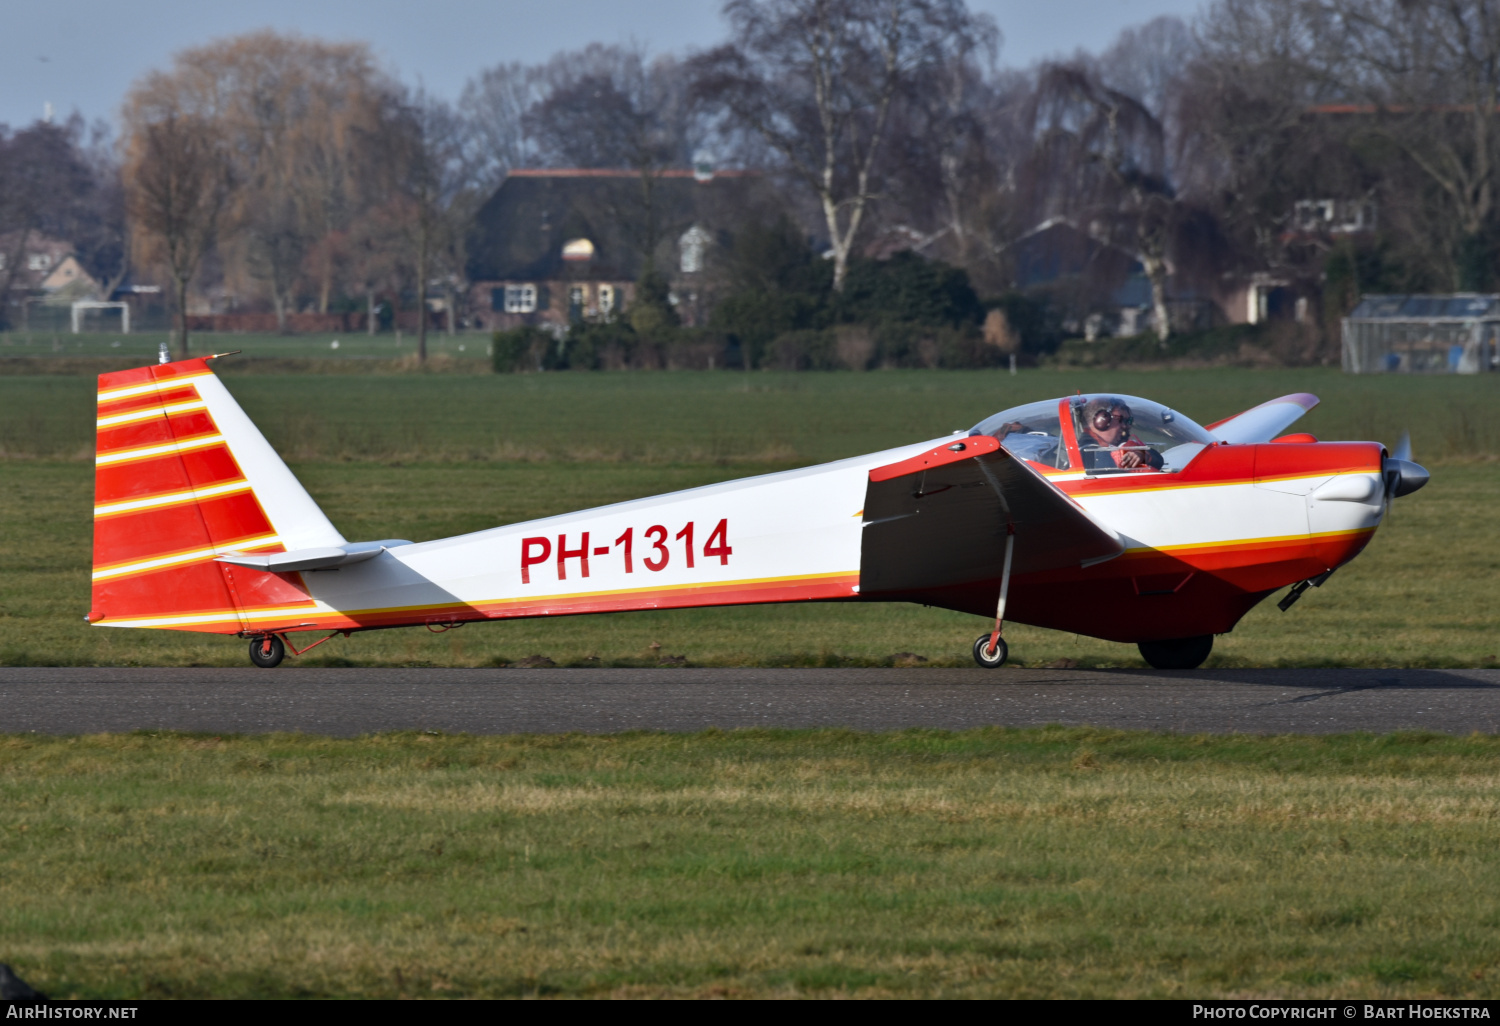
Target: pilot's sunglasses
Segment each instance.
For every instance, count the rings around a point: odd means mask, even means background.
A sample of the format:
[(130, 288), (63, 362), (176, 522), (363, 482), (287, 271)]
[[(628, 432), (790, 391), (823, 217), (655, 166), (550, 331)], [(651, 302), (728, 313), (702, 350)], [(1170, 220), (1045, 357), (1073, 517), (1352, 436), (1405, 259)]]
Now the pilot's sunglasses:
[(1106, 430), (1114, 423), (1118, 423), (1127, 428), (1133, 426), (1133, 417), (1101, 411), (1095, 415), (1093, 422), (1095, 428), (1099, 430)]

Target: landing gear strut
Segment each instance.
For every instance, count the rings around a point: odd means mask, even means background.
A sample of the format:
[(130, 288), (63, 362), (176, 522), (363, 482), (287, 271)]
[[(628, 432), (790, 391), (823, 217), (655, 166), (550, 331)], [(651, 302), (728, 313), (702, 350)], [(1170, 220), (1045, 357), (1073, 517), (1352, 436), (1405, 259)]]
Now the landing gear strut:
[(1187, 638), (1158, 641), (1145, 641), (1138, 643), (1138, 648), (1144, 660), (1153, 667), (1159, 669), (1196, 669), (1208, 658), (1213, 646), (1213, 634)]
[[(1007, 522), (1005, 551), (994, 630), (978, 637), (973, 647), (973, 657), (979, 665), (986, 668), (1000, 668), (1008, 657), (1008, 648), (1001, 636), (1003, 628), (1011, 571), (1015, 532), (1013, 524)], [(1005, 504), (1003, 492), (999, 499)], [(1010, 509), (1005, 505), (1007, 516)]]
[(285, 645), (280, 637), (273, 635), (265, 635), (260, 637), (252, 638), (249, 647), (250, 662), (259, 667), (266, 668), (274, 668), (283, 661), (285, 654)]
[[(300, 656), (341, 634), (346, 638), (353, 634), (353, 630), (334, 630), (328, 635), (313, 642), (300, 650), (282, 634), (265, 634), (252, 637), (250, 643), (250, 659), (254, 665), (265, 668), (275, 667), (282, 662), (288, 649), (296, 656)], [(299, 626), (315, 626), (310, 623)]]

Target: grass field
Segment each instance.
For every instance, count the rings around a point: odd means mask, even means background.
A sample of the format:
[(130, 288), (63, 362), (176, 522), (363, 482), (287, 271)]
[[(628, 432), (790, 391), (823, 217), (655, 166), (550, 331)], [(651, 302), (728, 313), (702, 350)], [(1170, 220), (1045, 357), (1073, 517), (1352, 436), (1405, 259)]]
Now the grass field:
[[(837, 731), (485, 738), (402, 733), (347, 741), (301, 736), (0, 736), (0, 954), (35, 986), (60, 997), (938, 996), (943, 997), (1500, 997), (1500, 860), (1494, 843), (1500, 739), (1477, 736), (1193, 737), (1051, 728), (874, 734)], [(225, 371), (226, 382), (348, 537), (434, 537), (879, 449), (964, 427), (1007, 405), (1077, 389), (1152, 395), (1206, 422), (1288, 391), (1317, 391), (1326, 402), (1300, 425), (1321, 436), (1392, 439), (1406, 426), (1434, 481), (1398, 507), (1367, 552), (1284, 616), (1267, 602), (1219, 642), (1210, 665), (1496, 665), (1494, 509), (1500, 508), (1500, 407), (1493, 379), (1353, 379), (1327, 372), (719, 374), (395, 375), (379, 362), (327, 361), (382, 373), (273, 374), (270, 360)], [(89, 628), (80, 618), (88, 605), (93, 383), (86, 374), (0, 376), (0, 664), (244, 665), (242, 642), (183, 634)], [(904, 653), (962, 666), (980, 620), (921, 607), (830, 604), (625, 614), (476, 625), (438, 637), (416, 629), (360, 635), (319, 648), (312, 663), (486, 665), (543, 653), (561, 664), (647, 665), (679, 653), (695, 665), (883, 664)], [(1133, 648), (1012, 625), (1006, 633), (1018, 664), (1141, 665)]]
[(911, 996), (978, 997), (1495, 997), (1500, 994), (1500, 862), (1494, 845), (1497, 738), (1439, 736), (1210, 738), (1046, 729), (865, 735), (842, 731), (487, 738), (401, 734), (347, 742), (305, 737), (109, 736), (76, 738), (0, 737), (0, 950), (34, 986), (63, 997)]
[[(1285, 615), (1266, 602), (1218, 644), (1211, 665), (1495, 665), (1498, 650), (1493, 585), (1500, 560), (1493, 543), (1493, 510), (1500, 507), (1500, 381), (1477, 378), (1352, 378), (1325, 371), (1193, 371), (1145, 374), (882, 372), (865, 374), (669, 373), (520, 375), (290, 375), (226, 372), (225, 381), (347, 537), (429, 539), (695, 485), (863, 453), (963, 428), (1005, 406), (1078, 388), (1151, 395), (1207, 422), (1287, 391), (1314, 390), (1325, 402), (1300, 424), (1324, 437), (1393, 439), (1409, 426), (1418, 458), (1435, 471), (1431, 485), (1403, 501), (1367, 552)], [(239, 665), (246, 661), (240, 642), (178, 633), (90, 628), (81, 621), (88, 607), (93, 384), (85, 375), (0, 376), (0, 663)], [(649, 665), (670, 654), (698, 665), (876, 665), (908, 653), (938, 665), (965, 665), (979, 618), (910, 606), (814, 605), (642, 613), (477, 625), (441, 637), (416, 629), (358, 635), (318, 649), (314, 663), (487, 665), (543, 654), (561, 665)], [(1016, 664), (1142, 665), (1134, 648), (1017, 626), (1007, 633)]]
[[(994, 371), (885, 371), (864, 373), (684, 372), (565, 373), (513, 375), (254, 373), (262, 361), (229, 358), (216, 365), (231, 390), (280, 451), (296, 461), (450, 462), (493, 461), (713, 464), (733, 460), (800, 466), (921, 440), (969, 426), (1006, 406), (1071, 392), (1112, 390), (1157, 399), (1206, 424), (1289, 391), (1312, 391), (1324, 401), (1297, 426), (1326, 438), (1394, 440), (1408, 429), (1419, 460), (1500, 458), (1500, 376), (1347, 376), (1333, 370), (1121, 372), (1030, 371), (1014, 376)], [(0, 376), (0, 459), (87, 459), (92, 453), (94, 382), (87, 374)], [(328, 360), (327, 366), (358, 369), (361, 362)]]
[[(240, 350), (246, 357), (264, 359), (376, 360), (389, 361), (416, 356), (416, 335), (406, 331), (399, 339), (391, 332), (369, 336), (361, 331), (353, 333), (315, 333), (292, 335), (253, 333), (199, 333), (190, 335), (190, 350), (194, 356)], [(155, 362), (162, 341), (174, 346), (173, 336), (165, 332), (136, 332), (128, 335), (108, 332), (59, 332), (39, 331), (0, 331), (0, 360), (23, 358), (54, 360), (61, 357), (104, 358), (142, 363)], [(451, 337), (441, 332), (428, 332), (429, 355), (454, 358), (489, 357), (489, 333), (462, 333)]]

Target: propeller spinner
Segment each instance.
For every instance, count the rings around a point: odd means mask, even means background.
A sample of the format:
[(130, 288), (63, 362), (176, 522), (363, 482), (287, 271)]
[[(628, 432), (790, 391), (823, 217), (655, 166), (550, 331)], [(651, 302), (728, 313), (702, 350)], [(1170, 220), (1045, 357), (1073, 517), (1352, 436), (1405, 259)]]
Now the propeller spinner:
[(1392, 454), (1383, 461), (1383, 475), (1385, 486), (1385, 497), (1387, 508), (1393, 498), (1407, 495), (1420, 489), (1428, 482), (1430, 475), (1426, 469), (1411, 460), (1411, 447), (1409, 433), (1404, 431)]

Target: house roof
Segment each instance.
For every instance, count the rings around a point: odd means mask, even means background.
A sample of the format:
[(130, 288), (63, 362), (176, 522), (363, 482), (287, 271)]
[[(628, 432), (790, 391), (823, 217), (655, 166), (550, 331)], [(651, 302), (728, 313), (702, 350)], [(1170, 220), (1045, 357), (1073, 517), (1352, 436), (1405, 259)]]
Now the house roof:
[[(646, 179), (637, 171), (608, 169), (514, 170), (477, 213), (469, 242), (469, 276), (472, 281), (635, 280), (640, 274), (647, 249), (654, 238), (653, 254), (664, 271), (670, 269), (678, 238), (696, 223), (710, 231), (730, 231), (772, 200), (766, 181), (754, 172), (720, 172), (703, 181), (690, 170), (663, 170)], [(574, 244), (565, 260), (563, 247), (581, 240), (590, 242), (593, 252), (585, 259), (588, 247)]]
[(43, 290), (55, 291), (82, 281), (87, 288), (97, 291), (100, 285), (87, 271), (73, 254), (69, 254), (54, 266), (41, 283)]
[(1365, 295), (1348, 318), (1352, 320), (1417, 321), (1487, 321), (1500, 320), (1500, 295), (1476, 294), (1398, 295)]
[(1016, 287), (1024, 289), (1050, 284), (1058, 280), (1096, 274), (1119, 278), (1141, 270), (1139, 260), (1115, 247), (1104, 243), (1062, 218), (1050, 218), (1014, 242), (1011, 247)]
[[(73, 250), (72, 243), (33, 232), (11, 231), (0, 235), (0, 268), (4, 268), (12, 261), (18, 261), (11, 276), (11, 288), (39, 289), (61, 261), (69, 257)], [(42, 266), (32, 266), (32, 260), (38, 257), (43, 258)]]

